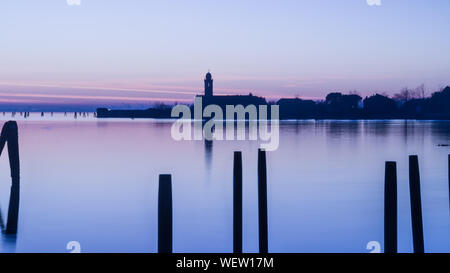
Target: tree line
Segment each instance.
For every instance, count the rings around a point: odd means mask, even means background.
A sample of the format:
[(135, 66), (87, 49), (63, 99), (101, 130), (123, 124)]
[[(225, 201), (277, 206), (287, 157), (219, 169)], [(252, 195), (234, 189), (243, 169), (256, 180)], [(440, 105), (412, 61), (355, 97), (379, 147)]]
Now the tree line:
[(385, 94), (376, 94), (363, 98), (356, 93), (344, 94), (337, 92), (328, 94), (323, 101), (304, 100), (299, 98), (291, 99), (280, 99), (276, 104), (280, 105), (280, 119), (305, 119), (309, 118), (324, 119), (450, 119), (450, 85), (426, 97), (424, 85), (421, 85), (414, 89), (405, 88), (391, 97)]

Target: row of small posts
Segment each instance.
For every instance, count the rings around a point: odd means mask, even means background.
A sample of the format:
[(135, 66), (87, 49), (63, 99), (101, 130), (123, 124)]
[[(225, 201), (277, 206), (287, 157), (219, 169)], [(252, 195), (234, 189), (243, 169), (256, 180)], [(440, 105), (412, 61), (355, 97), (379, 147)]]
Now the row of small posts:
[[(390, 161), (386, 162), (385, 173), (384, 238), (384, 247), (385, 253), (397, 253), (397, 163)], [(172, 253), (172, 236), (172, 196), (171, 175), (164, 174), (159, 176), (158, 215), (158, 252), (163, 253)], [(414, 252), (417, 253), (424, 253), (422, 210), (418, 156), (413, 155), (409, 157), (409, 183), (411, 203), (411, 212)], [(268, 253), (268, 227), (267, 204), (267, 175), (266, 152), (260, 149), (258, 152), (258, 215), (259, 237), (259, 253)], [(242, 199), (242, 156), (241, 152), (234, 152), (233, 173), (233, 253), (242, 253), (242, 243), (243, 239), (242, 234)], [(449, 195), (450, 193), (450, 154), (448, 157), (448, 169)]]
[[(390, 162), (386, 162), (385, 179), (385, 231), (384, 239), (385, 253), (397, 253), (397, 242), (398, 244), (397, 235), (397, 171), (396, 162), (388, 161)], [(420, 185), (420, 179), (418, 159), (419, 158), (415, 155), (409, 157), (409, 181), (410, 195), (411, 213), (414, 253), (424, 253), (423, 225), (422, 216), (422, 211)]]
[[(159, 179), (158, 206), (158, 253), (171, 253), (173, 244), (172, 199), (171, 175), (167, 174), (160, 174)], [(268, 227), (267, 204), (267, 175), (266, 152), (260, 149), (258, 152), (258, 214), (259, 236), (259, 253), (268, 253)], [(242, 253), (242, 225), (242, 202), (242, 152), (234, 152), (233, 175), (233, 253)]]
[[(397, 253), (397, 246), (398, 242), (397, 237), (397, 169), (396, 162), (388, 161), (385, 168), (385, 200), (384, 213), (385, 217), (384, 222), (384, 239), (385, 253)], [(424, 239), (423, 230), (422, 207), (421, 195), (420, 178), (418, 155), (411, 155), (409, 158), (409, 182), (410, 194), (411, 216), (412, 225), (413, 245), (414, 253), (424, 253)], [(448, 157), (448, 174), (449, 200), (450, 202), (450, 154)]]

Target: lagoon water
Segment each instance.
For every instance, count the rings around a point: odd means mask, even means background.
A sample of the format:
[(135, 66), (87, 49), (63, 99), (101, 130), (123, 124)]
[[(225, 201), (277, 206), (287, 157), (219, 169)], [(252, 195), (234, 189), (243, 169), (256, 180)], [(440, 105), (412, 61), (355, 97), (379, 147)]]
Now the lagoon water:
[[(0, 252), (69, 252), (66, 248), (68, 241), (79, 241), (82, 252), (157, 252), (157, 208), (158, 174), (171, 173), (173, 178), (174, 252), (232, 252), (232, 183), (233, 151), (240, 150), (243, 154), (243, 244), (245, 252), (258, 252), (257, 199), (257, 150), (260, 144), (255, 141), (215, 141), (209, 144), (202, 141), (174, 141), (170, 134), (172, 121), (115, 119), (101, 120), (91, 117), (74, 119), (60, 114), (41, 116), (37, 112), (26, 119), (17, 114), (13, 119), (9, 113), (0, 117), (3, 121), (14, 119), (18, 121), (21, 164), (21, 192), (18, 235), (14, 238), (2, 236)], [(438, 121), (283, 121), (280, 126), (280, 144), (278, 150), (267, 154), (268, 178), (269, 252), (370, 252), (365, 248), (369, 241), (379, 241), (383, 248), (384, 166), (386, 160), (398, 161), (398, 231), (400, 252), (412, 252), (412, 238), (408, 178), (408, 155), (418, 154), (420, 163), (425, 247), (426, 252), (450, 252), (450, 220), (447, 158), (450, 148), (438, 144), (450, 144), (450, 122)], [(11, 180), (7, 155), (4, 150), (0, 159), (0, 211), (6, 221)]]

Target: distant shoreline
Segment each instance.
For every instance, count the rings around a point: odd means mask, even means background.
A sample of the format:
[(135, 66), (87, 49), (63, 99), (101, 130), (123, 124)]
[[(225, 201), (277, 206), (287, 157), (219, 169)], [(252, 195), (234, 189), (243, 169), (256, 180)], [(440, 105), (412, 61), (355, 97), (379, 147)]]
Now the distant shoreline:
[[(205, 79), (205, 95), (195, 97), (200, 99), (199, 106), (202, 112), (209, 105), (214, 105), (220, 107), (223, 114), (226, 107), (240, 105), (244, 107), (251, 106), (255, 109), (265, 105), (277, 105), (279, 109), (279, 120), (299, 120), (312, 119), (321, 120), (325, 119), (348, 120), (372, 120), (383, 119), (390, 120), (394, 119), (409, 120), (450, 120), (450, 85), (426, 98), (423, 93), (418, 94), (407, 90), (394, 99), (384, 95), (377, 94), (364, 98), (356, 94), (329, 93), (324, 100), (320, 101), (305, 100), (298, 98), (283, 98), (269, 104), (264, 98), (251, 95), (245, 96), (214, 96), (212, 92), (212, 79), (209, 72)], [(97, 118), (172, 118), (172, 107), (167, 105), (159, 105), (159, 106), (142, 110), (113, 110), (106, 108), (97, 108), (96, 114)], [(191, 109), (190, 114), (193, 119), (194, 105), (186, 105)], [(270, 119), (269, 113), (266, 117)]]
[[(280, 120), (450, 120), (450, 114), (433, 114), (429, 113), (425, 114), (406, 115), (398, 114), (393, 115), (387, 114), (367, 114), (363, 113), (359, 114), (349, 114), (333, 115), (329, 114), (305, 115), (301, 117), (293, 117), (286, 115), (284, 115), (282, 111), (280, 115)], [(177, 117), (172, 117), (170, 108), (164, 109), (151, 108), (146, 110), (111, 110), (103, 108), (99, 108), (95, 116), (100, 119), (117, 118), (142, 119), (144, 118), (159, 119), (177, 119)]]
[[(309, 118), (299, 118), (295, 119), (291, 118), (280, 118), (280, 122), (287, 122), (310, 121), (441, 121), (450, 122), (450, 117), (433, 118), (431, 117), (425, 118), (427, 117), (362, 117), (358, 118), (354, 117), (313, 117)], [(177, 120), (180, 118), (172, 117), (149, 117), (141, 116), (137, 117), (125, 116), (117, 116), (99, 117), (94, 115), (90, 116), (82, 116), (80, 115), (76, 118), (72, 117), (75, 112), (51, 112), (55, 114), (62, 114), (67, 113), (67, 120), (82, 120), (87, 117), (93, 120), (146, 120), (144, 119), (150, 120), (173, 121)], [(38, 120), (35, 118), (31, 119), (21, 116), (17, 115), (13, 116), (9, 115), (0, 115), (0, 119), (4, 121), (11, 120), (17, 120), (17, 117), (22, 117), (22, 119), (18, 119), (24, 121), (28, 120), (33, 121)], [(44, 112), (43, 120), (47, 117), (54, 117), (48, 112)], [(201, 120), (193, 119), (188, 119), (188, 121), (195, 122)], [(43, 112), (28, 112), (30, 113), (39, 114)], [(253, 120), (245, 119), (246, 123)], [(222, 121), (228, 121), (230, 120), (224, 119), (219, 120)], [(201, 121), (206, 121), (210, 119), (204, 119)], [(236, 119), (232, 121), (239, 121), (239, 119)], [(14, 112), (5, 112), (10, 114)], [(270, 119), (266, 119), (264, 120), (270, 121)], [(121, 110), (113, 110), (116, 111), (123, 111)], [(65, 121), (66, 119), (62, 120)]]

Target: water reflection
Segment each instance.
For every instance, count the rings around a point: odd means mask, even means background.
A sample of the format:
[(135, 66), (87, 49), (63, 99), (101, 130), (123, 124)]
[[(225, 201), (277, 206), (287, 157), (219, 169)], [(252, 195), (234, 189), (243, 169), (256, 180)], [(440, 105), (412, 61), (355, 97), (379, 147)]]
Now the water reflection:
[(363, 121), (365, 133), (367, 135), (374, 135), (380, 137), (384, 137), (388, 135), (389, 134), (393, 124), (391, 121), (386, 121), (382, 120), (384, 121)]
[(20, 187), (18, 183), (13, 183), (12, 187), (11, 185), (10, 199), (8, 211), (8, 216), (7, 220), (6, 229), (4, 229), (4, 233), (7, 234), (17, 234), (18, 224), (19, 203), (20, 193)]
[[(232, 151), (243, 151), (243, 204), (244, 252), (258, 251), (257, 171), (257, 151), (260, 143), (251, 141), (177, 141), (171, 138), (171, 121), (133, 120), (108, 120), (74, 121), (69, 113), (66, 120), (20, 121), (22, 178), (19, 229), (17, 240), (17, 252), (65, 252), (66, 243), (73, 240), (82, 241), (85, 252), (156, 252), (157, 186), (154, 179), (158, 174), (169, 172), (174, 175), (174, 252), (232, 252)], [(424, 235), (428, 252), (450, 252), (450, 234), (447, 157), (450, 147), (436, 146), (450, 142), (450, 122), (412, 121), (281, 121), (279, 149), (268, 154), (269, 242), (269, 252), (366, 252), (366, 242), (383, 239), (383, 200), (384, 162), (392, 159), (398, 161), (399, 211), (399, 252), (412, 252), (407, 155), (418, 153), (421, 165), (424, 223)], [(2, 251), (15, 252), (16, 238), (5, 233), (2, 237)], [(3, 155), (0, 167), (0, 173), (9, 173), (8, 159)], [(10, 195), (9, 184), (0, 183), (1, 193)], [(4, 221), (12, 206), (2, 202)], [(5, 222), (1, 230), (6, 231), (9, 223)], [(8, 201), (7, 196), (1, 196), (1, 200)]]
[(436, 144), (437, 145), (450, 145), (450, 121), (446, 121), (442, 122), (431, 122), (430, 131), (430, 135), (433, 136), (433, 140)]
[(360, 135), (361, 131), (361, 127), (362, 125), (360, 122), (356, 121), (342, 121), (344, 122), (336, 121), (329, 121), (322, 124), (318, 123), (321, 125), (325, 127), (327, 136), (328, 136), (335, 139), (336, 138), (341, 138), (343, 135), (350, 138), (355, 138)]
[(8, 211), (7, 221), (5, 227), (3, 215), (0, 208), (0, 227), (2, 231), (2, 240), (3, 244), (2, 245), (4, 249), (8, 252), (15, 252), (16, 247), (18, 223), (19, 203), (19, 199), (20, 191), (18, 183), (11, 185), (10, 199)]
[(212, 160), (213, 145), (213, 141), (211, 140), (206, 140), (205, 138), (204, 142), (204, 146), (205, 164), (206, 168), (208, 171), (211, 170)]

